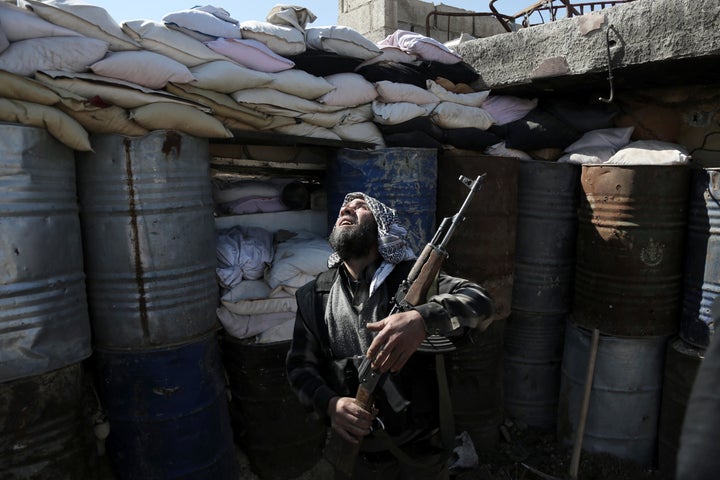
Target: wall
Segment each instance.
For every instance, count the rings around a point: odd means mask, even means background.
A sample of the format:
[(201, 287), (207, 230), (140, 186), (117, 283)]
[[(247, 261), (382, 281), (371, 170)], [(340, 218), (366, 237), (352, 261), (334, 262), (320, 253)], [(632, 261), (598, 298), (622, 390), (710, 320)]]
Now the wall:
[[(493, 17), (460, 17), (434, 16), (430, 18), (430, 33), (426, 28), (426, 19), (428, 14), (434, 11), (449, 12), (468, 12), (470, 11), (443, 4), (435, 5), (434, 3), (417, 0), (338, 0), (338, 24), (353, 28), (374, 42), (380, 41), (398, 29), (417, 32), (434, 38), (443, 43), (457, 38), (463, 33), (469, 34), (477, 38), (491, 36), (505, 31), (499, 22)], [(489, 12), (488, 8), (481, 11)]]

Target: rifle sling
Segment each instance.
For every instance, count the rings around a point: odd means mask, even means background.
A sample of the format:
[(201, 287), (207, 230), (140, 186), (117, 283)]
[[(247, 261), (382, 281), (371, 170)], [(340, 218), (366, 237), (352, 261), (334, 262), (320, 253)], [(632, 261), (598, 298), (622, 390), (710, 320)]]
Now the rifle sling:
[[(451, 401), (445, 366), (445, 359), (443, 354), (436, 354), (436, 366), (439, 395), (439, 426), (441, 442), (446, 451), (451, 452), (454, 447), (455, 435), (455, 428)], [(402, 463), (419, 468), (431, 468), (436, 465), (436, 461), (425, 462), (420, 459), (411, 457), (401, 449), (385, 430), (378, 430), (374, 432), (375, 437), (383, 441), (391, 453)]]

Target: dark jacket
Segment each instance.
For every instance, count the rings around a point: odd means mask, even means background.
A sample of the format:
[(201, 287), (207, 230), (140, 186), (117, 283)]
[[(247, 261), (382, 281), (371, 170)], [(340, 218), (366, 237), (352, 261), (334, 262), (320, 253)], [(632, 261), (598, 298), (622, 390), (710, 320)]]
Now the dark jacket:
[[(319, 275), (317, 279), (300, 288), (296, 294), (298, 308), (291, 347), (287, 357), (287, 374), (292, 387), (305, 407), (314, 410), (323, 420), (328, 421), (327, 410), (330, 399), (335, 396), (354, 396), (357, 385), (352, 386), (346, 391), (348, 384), (338, 380), (338, 361), (344, 360), (333, 358), (324, 313), (330, 288), (338, 276), (337, 269), (331, 269)], [(456, 338), (465, 334), (492, 314), (492, 303), (482, 288), (471, 282), (440, 273), (438, 280), (438, 293), (428, 299), (428, 303), (414, 307), (424, 318), (428, 332)], [(427, 427), (418, 423), (432, 423), (436, 421), (437, 389), (433, 355), (415, 352), (400, 373), (393, 374), (393, 379), (401, 393), (411, 404), (409, 410), (399, 417), (389, 412), (379, 401), (380, 416), (386, 419), (392, 417), (388, 430), (392, 435), (396, 429)], [(398, 265), (380, 287), (387, 289), (387, 298), (392, 298), (398, 286), (408, 273), (413, 262), (409, 261)]]

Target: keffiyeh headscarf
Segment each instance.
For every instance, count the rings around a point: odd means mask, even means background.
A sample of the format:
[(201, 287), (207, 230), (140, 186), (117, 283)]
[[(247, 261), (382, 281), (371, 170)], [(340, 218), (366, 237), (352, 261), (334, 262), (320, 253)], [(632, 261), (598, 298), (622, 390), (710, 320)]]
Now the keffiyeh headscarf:
[[(361, 192), (354, 192), (346, 195), (342, 204), (343, 207), (356, 199), (363, 199), (367, 204), (375, 219), (378, 229), (378, 249), (383, 260), (393, 265), (405, 260), (415, 259), (415, 255), (407, 244), (407, 230), (397, 222), (396, 211), (374, 198)], [(336, 252), (333, 252), (328, 260), (328, 267), (332, 268), (342, 262)]]

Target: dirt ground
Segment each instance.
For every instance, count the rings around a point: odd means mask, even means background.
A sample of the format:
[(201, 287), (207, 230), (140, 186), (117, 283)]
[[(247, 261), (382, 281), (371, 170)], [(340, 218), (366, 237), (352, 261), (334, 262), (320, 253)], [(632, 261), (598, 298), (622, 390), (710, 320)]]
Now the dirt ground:
[[(495, 451), (478, 454), (478, 465), (472, 468), (456, 469), (451, 470), (451, 478), (455, 480), (568, 480), (572, 450), (557, 443), (553, 433), (525, 427), (506, 421), (502, 428), (503, 434), (498, 447)], [(581, 452), (577, 480), (672, 480), (667, 476), (663, 476), (658, 470), (641, 468), (632, 463), (607, 454), (597, 454)], [(333, 480), (332, 467), (321, 459), (312, 469), (293, 480)], [(263, 480), (252, 471), (245, 455), (239, 450), (241, 469), (240, 480)]]
[[(568, 480), (572, 452), (570, 448), (559, 445), (553, 433), (525, 427), (507, 420), (501, 429), (503, 434), (497, 449), (493, 451), (479, 453), (477, 466), (472, 468), (454, 469), (450, 472), (453, 480)], [(657, 470), (641, 468), (630, 462), (621, 460), (611, 455), (582, 452), (578, 469), (578, 480), (672, 480)], [(333, 480), (334, 476), (331, 465), (321, 459), (314, 467), (294, 479), (281, 480)], [(240, 474), (237, 480), (264, 480), (252, 470), (246, 454), (238, 448), (237, 452), (240, 466)], [(106, 465), (100, 480), (116, 480)]]
[[(480, 453), (477, 468), (453, 472), (455, 480), (503, 480), (568, 479), (572, 453), (572, 448), (562, 446), (556, 441), (554, 433), (525, 427), (507, 420), (502, 428), (503, 434), (498, 448), (492, 452)], [(656, 470), (641, 468), (633, 463), (607, 454), (581, 452), (577, 475), (578, 480), (671, 480)]]

